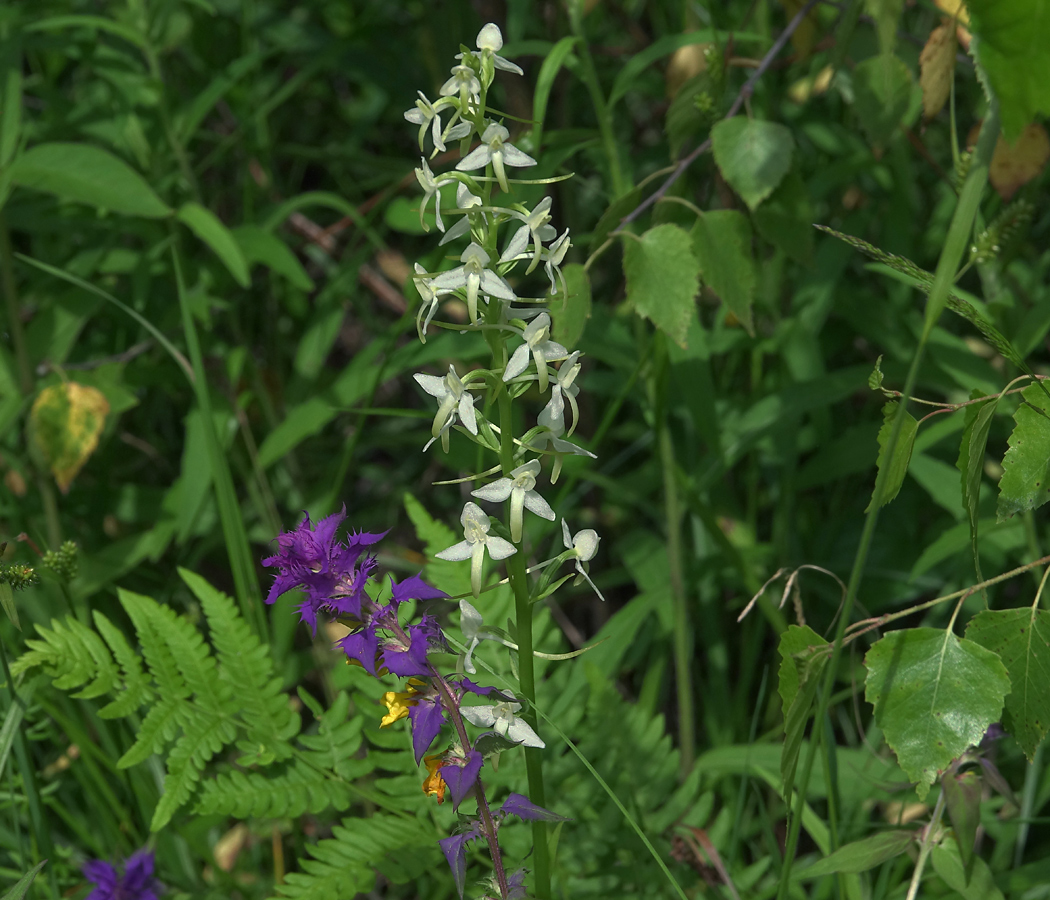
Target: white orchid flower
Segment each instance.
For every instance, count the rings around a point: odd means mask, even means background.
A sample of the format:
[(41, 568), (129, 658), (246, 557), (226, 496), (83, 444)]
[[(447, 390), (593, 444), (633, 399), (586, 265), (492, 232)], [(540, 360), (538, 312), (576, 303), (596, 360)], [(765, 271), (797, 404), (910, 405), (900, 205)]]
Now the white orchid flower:
[(439, 93), (444, 97), (448, 96), (459, 95), (460, 107), (461, 111), (469, 109), (472, 101), (475, 105), (480, 99), (481, 85), (473, 69), (467, 65), (460, 64), (455, 66), (451, 70), (451, 76), (441, 87)]
[(492, 502), (511, 500), (510, 525), (513, 543), (521, 543), (523, 528), (523, 508), (553, 522), (556, 517), (554, 511), (535, 489), (537, 476), (541, 468), (540, 461), (535, 459), (512, 470), (509, 477), (501, 478), (472, 492), (472, 496)]
[(541, 255), (545, 261), (545, 271), (551, 283), (551, 294), (556, 293), (555, 272), (563, 290), (567, 293), (567, 289), (564, 277), (561, 271), (561, 266), (567, 252), (571, 245), (569, 238), (569, 229), (568, 228), (550, 245), (548, 250), (542, 251)]
[(503, 381), (507, 382), (521, 374), (527, 369), (531, 357), (536, 363), (539, 389), (542, 394), (546, 389), (549, 379), (547, 367), (548, 361), (563, 359), (569, 355), (568, 350), (560, 344), (549, 339), (551, 320), (547, 313), (541, 313), (524, 329), (523, 336), (525, 342), (515, 350), (506, 367), (503, 376)]
[(577, 426), (579, 412), (576, 397), (580, 391), (574, 382), (582, 368), (578, 361), (581, 351), (575, 351), (561, 364), (552, 387), (551, 399), (539, 415), (537, 420), (540, 425), (547, 428), (558, 437), (566, 433), (564, 419), (565, 400), (567, 400), (572, 412), (572, 423), (567, 433), (570, 437)]
[(418, 140), (420, 152), (424, 150), (424, 134), (430, 125), (434, 147), (442, 152), (446, 149), (442, 135), (440, 113), (442, 107), (451, 105), (455, 102), (449, 98), (443, 98), (432, 104), (422, 91), (417, 91), (419, 99), (415, 101), (415, 107), (403, 113), (405, 119), (410, 123), (419, 125)]
[(505, 169), (505, 166), (524, 167), (536, 165), (537, 161), (520, 150), (508, 141), (510, 134), (506, 128), (496, 123), (490, 123), (481, 137), (482, 143), (457, 164), (456, 169), (460, 171), (471, 171), (483, 168), (491, 163), (499, 185), (504, 192), (509, 192)]
[(474, 404), (474, 398), (458, 376), (453, 365), (450, 365), (448, 374), (442, 378), (419, 373), (413, 376), (419, 385), (429, 394), (438, 400), (438, 409), (432, 424), (432, 438), (424, 448), (424, 453), (439, 436), (442, 441), (442, 448), (447, 454), (449, 447), (449, 430), (458, 418), (472, 435), (478, 434)]
[(544, 197), (531, 213), (526, 214), (516, 211), (511, 211), (511, 215), (524, 223), (512, 237), (500, 259), (503, 262), (521, 257), (524, 253), (531, 237), (534, 246), (533, 259), (525, 274), (530, 274), (540, 262), (544, 241), (549, 241), (557, 236), (557, 232), (549, 223), (551, 217), (549, 213), (552, 202), (551, 197)]
[(464, 531), (464, 540), (436, 554), (437, 559), (452, 561), (471, 560), (471, 583), (473, 595), (477, 598), (480, 594), (483, 561), (486, 550), (493, 560), (502, 560), (517, 552), (513, 544), (498, 536), (489, 534), (491, 526), (490, 518), (477, 504), (468, 501), (463, 508), (461, 519)]
[(603, 602), (604, 597), (590, 578), (583, 564), (589, 561), (596, 555), (600, 538), (596, 532), (592, 529), (581, 530), (571, 537), (567, 522), (563, 518), (562, 522), (563, 542), (566, 549), (572, 551), (575, 557), (575, 567), (578, 574), (577, 582), (583, 577)]
[(448, 291), (434, 290), (433, 285), (433, 279), (419, 263), (415, 263), (414, 267), (417, 277), (413, 280), (421, 299), (421, 303), (417, 316), (417, 330), (421, 342), (425, 344), (427, 329), (436, 312), (440, 296)]
[[(503, 47), (503, 39), (499, 27), (493, 23), (487, 23), (479, 32), (476, 39), (476, 46), (481, 53), (482, 60), (491, 59), (494, 68), (515, 73), (523, 76), (523, 70), (515, 64), (498, 55), (498, 51)], [(456, 56), (461, 59), (462, 54)]]
[(545, 744), (526, 721), (516, 715), (522, 704), (515, 702), (505, 701), (489, 706), (465, 706), (460, 709), (463, 718), (478, 727), (491, 728), (498, 734), (527, 747), (544, 748)]
[(425, 209), (431, 197), (435, 197), (435, 213), (436, 223), (440, 231), (445, 231), (440, 211), (440, 188), (457, 180), (449, 175), (443, 175), (436, 178), (425, 159), (421, 159), (421, 167), (414, 169), (417, 180), (424, 191), (424, 197), (419, 209), (421, 227), (428, 232), (429, 227), (424, 220)]
[(474, 650), (482, 640), (490, 636), (482, 631), (483, 618), (476, 608), (465, 599), (460, 599), (459, 604), (461, 613), (460, 628), (467, 644), (464, 660), (464, 671), (469, 674), (476, 674), (476, 669), (472, 661), (472, 655)]
[[(458, 186), (456, 200), (458, 210), (468, 210), (476, 206), (482, 206), (482, 199), (471, 192), (469, 188), (461, 182)], [(468, 215), (463, 215), (456, 224), (449, 228), (439, 243), (440, 246), (470, 232), (470, 223)]]
[(479, 289), (486, 294), (510, 301), (517, 297), (508, 283), (491, 269), (485, 268), (490, 260), (488, 253), (477, 243), (472, 242), (462, 253), (460, 259), (463, 265), (438, 275), (432, 281), (432, 288), (445, 292), (461, 288), (466, 288), (468, 310), (471, 322), (477, 323), (477, 298)]

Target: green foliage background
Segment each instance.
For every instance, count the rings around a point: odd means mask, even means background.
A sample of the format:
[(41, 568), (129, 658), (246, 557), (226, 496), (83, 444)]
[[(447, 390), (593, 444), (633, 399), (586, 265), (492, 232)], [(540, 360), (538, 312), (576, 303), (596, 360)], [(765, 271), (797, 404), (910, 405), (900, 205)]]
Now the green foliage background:
[[(821, 3), (728, 119), (735, 98), (801, 3), (602, 0), (596, 3), (334, 0), (41, 0), (0, 9), (0, 266), (7, 313), (0, 350), (0, 534), (8, 562), (40, 564), (33, 551), (78, 542), (76, 578), (41, 566), (38, 584), (13, 595), (19, 621), (0, 621), (8, 668), (0, 729), (0, 880), (13, 886), (44, 857), (51, 861), (30, 890), (41, 896), (87, 896), (79, 865), (87, 858), (121, 858), (152, 840), (171, 896), (452, 898), (455, 888), (436, 844), (456, 818), (421, 793), (405, 728), (378, 730), (382, 687), (341, 664), (323, 630), (314, 641), (296, 622), (293, 596), (264, 609), (261, 559), (277, 532), (346, 505), (353, 529), (390, 532), (379, 560), (386, 572), (427, 575), (448, 593), (464, 590), (465, 567), (432, 559), (452, 542), (463, 495), (422, 450), (433, 409), (410, 375), (478, 361), (453, 329), (416, 341), (411, 264), (451, 265), (419, 224), (415, 132), (401, 117), (420, 89), (433, 98), (454, 55), (486, 21), (497, 21), (525, 79), (498, 79), (494, 95), (521, 147), (541, 160), (528, 178), (575, 177), (518, 189), (530, 204), (552, 192), (558, 228), (571, 227), (570, 301), (554, 313), (556, 338), (584, 352), (579, 437), (598, 460), (568, 459), (550, 503), (603, 538), (591, 572), (609, 602), (567, 585), (537, 614), (536, 647), (553, 654), (601, 642), (571, 662), (538, 662), (550, 807), (574, 819), (554, 831), (556, 896), (669, 897), (672, 888), (612, 797), (616, 797), (690, 896), (722, 894), (721, 864), (741, 896), (903, 897), (913, 868), (901, 838), (931, 782), (965, 750), (1003, 710), (1010, 735), (967, 764), (985, 779), (974, 831), (960, 825), (966, 801), (948, 801), (947, 838), (932, 852), (922, 896), (1040, 897), (1050, 879), (1050, 773), (1042, 749), (1050, 665), (1040, 646), (1048, 630), (1037, 568), (965, 596), (966, 588), (1046, 554), (1046, 396), (1037, 385), (997, 397), (1017, 375), (1045, 373), (1050, 311), (1045, 170), (1007, 203), (985, 189), (946, 313), (929, 330), (923, 313), (969, 163), (953, 149), (989, 112), (971, 57), (956, 60), (954, 108), (922, 121), (919, 52), (943, 14), (931, 3)], [(1009, 137), (1050, 109), (1050, 3), (972, 2), (978, 51)], [(63, 494), (30, 445), (29, 411), (40, 390), (68, 379), (99, 389), (111, 407), (97, 450)], [(942, 603), (847, 645), (841, 666), (825, 666), (843, 591), (831, 577), (806, 569), (777, 609), (782, 580), (742, 622), (736, 618), (777, 569), (813, 565), (848, 580), (880, 465), (888, 475), (851, 624), (959, 591), (958, 637), (946, 637), (953, 606)], [(929, 651), (978, 662), (955, 687), (967, 737), (949, 752), (902, 752), (901, 678), (930, 693)], [(932, 409), (913, 404), (898, 437), (880, 389), (900, 392), (920, 351), (913, 396), (946, 404), (993, 398), (916, 423)], [(794, 878), (780, 881), (792, 784), (805, 783)], [(688, 152), (712, 144), (620, 238), (613, 233)], [(495, 791), (524, 790), (521, 761), (508, 752), (491, 780)], [(486, 594), (485, 621), (504, 626), (514, 607), (508, 590)], [(530, 522), (537, 560), (561, 548), (560, 530)], [(509, 859), (526, 858), (529, 829), (505, 829)], [(475, 455), (453, 436), (449, 468), (470, 473)], [(669, 86), (700, 45), (708, 69), (688, 71), (676, 99)], [(482, 649), (500, 677), (514, 678), (509, 660)], [(234, 834), (238, 850), (227, 869), (215, 855)], [(823, 746), (811, 773), (805, 766), (812, 740)], [(440, 317), (465, 320), (452, 301)]]

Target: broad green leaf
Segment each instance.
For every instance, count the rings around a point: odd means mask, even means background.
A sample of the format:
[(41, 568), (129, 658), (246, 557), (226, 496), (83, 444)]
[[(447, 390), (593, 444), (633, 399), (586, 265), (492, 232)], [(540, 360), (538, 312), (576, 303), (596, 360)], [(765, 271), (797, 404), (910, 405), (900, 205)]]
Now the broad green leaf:
[(998, 397), (993, 400), (977, 405), (976, 412), (971, 412), (975, 407), (967, 407), (967, 421), (960, 444), (960, 450), (956, 466), (961, 474), (963, 504), (970, 524), (972, 554), (979, 573), (979, 555), (977, 542), (979, 530), (979, 513), (978, 508), (981, 482), (983, 473), (988, 434), (998, 405)]
[(853, 82), (856, 111), (862, 126), (873, 144), (885, 146), (911, 108), (914, 83), (910, 69), (904, 62), (895, 56), (882, 55), (866, 59), (857, 65), (853, 73)]
[(778, 650), (782, 658), (779, 670), (779, 688), (784, 712), (785, 742), (781, 759), (781, 772), (785, 799), (790, 799), (800, 750), (811, 709), (828, 656), (826, 652), (827, 641), (807, 626), (792, 625), (782, 634)]
[(17, 149), (21, 130), (22, 94), (22, 56), (17, 40), (7, 39), (0, 47), (0, 109), (3, 113), (0, 117), (0, 168), (5, 167), (10, 163)]
[(989, 724), (998, 720), (1011, 683), (1006, 668), (997, 655), (976, 643), (939, 629), (917, 628), (891, 632), (873, 645), (864, 659), (868, 671), (864, 696), (874, 708), (876, 721), (904, 771), (916, 782), (919, 799), (924, 798), (939, 772), (981, 740)]
[(970, 26), (976, 38), (975, 49), (978, 61), (999, 102), (1004, 136), (1009, 140), (1015, 140), (1026, 125), (1039, 115), (1050, 114), (1050, 0), (968, 0), (967, 7), (970, 14)]
[(542, 141), (542, 134), (548, 102), (555, 80), (563, 65), (570, 66), (576, 61), (572, 54), (579, 38), (573, 34), (560, 39), (546, 56), (540, 68), (533, 94), (533, 120), (532, 147), (535, 151), (541, 149)]
[(891, 54), (895, 45), (897, 32), (903, 7), (903, 0), (866, 0), (866, 8), (875, 20), (879, 41), (880, 48), (884, 54)]
[(977, 828), (980, 823), (980, 807), (982, 786), (976, 772), (970, 771), (956, 774), (950, 771), (945, 773), (941, 780), (942, 789), (944, 793), (947, 813), (954, 829), (957, 842), (964, 865), (969, 866), (975, 844)]
[(695, 300), (699, 287), (699, 266), (694, 255), (689, 234), (676, 225), (664, 224), (650, 229), (640, 238), (629, 237), (625, 239), (624, 256), (624, 267), (627, 283), (627, 299), (638, 313), (647, 318), (681, 346), (685, 346), (686, 336), (690, 323), (697, 314)]
[(67, 492), (72, 481), (96, 448), (109, 410), (109, 405), (104, 395), (95, 388), (73, 382), (66, 382), (44, 388), (35, 400), (31, 410), (27, 430), (31, 446), (50, 469), (63, 493)]
[(792, 169), (773, 192), (752, 214), (752, 220), (758, 233), (769, 242), (800, 263), (809, 264), (813, 255), (813, 214), (808, 192), (799, 174)]
[(972, 868), (964, 866), (957, 844), (953, 838), (947, 837), (937, 846), (933, 848), (930, 858), (934, 871), (952, 890), (957, 892), (965, 900), (1005, 900), (1003, 893), (997, 887), (992, 873), (986, 862), (978, 856), (972, 860)]
[(11, 165), (10, 172), (13, 184), (50, 193), (64, 199), (87, 204), (117, 213), (150, 218), (162, 218), (171, 214), (171, 210), (153, 191), (143, 178), (125, 162), (106, 150), (85, 144), (57, 143), (38, 144), (19, 156)]
[[(877, 464), (880, 473), (888, 465), (888, 469), (882, 488), (882, 494), (876, 506), (885, 506), (896, 497), (905, 479), (910, 462), (918, 424), (912, 415), (905, 411), (904, 418), (892, 458), (887, 462), (886, 455), (896, 413), (899, 403), (895, 400), (887, 402), (883, 409), (884, 420), (877, 437), (879, 449)], [(874, 492), (866, 511), (870, 510), (877, 501)]]
[(247, 260), (239, 244), (230, 231), (214, 213), (194, 201), (189, 201), (178, 210), (177, 217), (201, 240), (210, 247), (223, 263), (238, 284), (246, 288), (250, 285), (250, 279)]
[(1038, 508), (1050, 499), (1050, 420), (1046, 411), (1050, 408), (1050, 403), (1038, 385), (1031, 385), (1022, 392), (1023, 402), (1014, 414), (1016, 424), (1008, 440), (1009, 447), (1003, 459), (1003, 473), (999, 485), (999, 495), (996, 512), (998, 521), (1002, 521), (1020, 512)]
[(893, 830), (878, 833), (866, 838), (843, 846), (833, 853), (800, 871), (793, 873), (793, 879), (808, 879), (836, 873), (859, 873), (867, 871), (882, 863), (903, 853), (916, 839), (916, 831)]
[(753, 211), (780, 183), (790, 168), (794, 143), (791, 131), (782, 124), (737, 116), (717, 123), (712, 129), (713, 154), (720, 172), (729, 184), (744, 200)]
[(1050, 728), (1050, 611), (1027, 608), (1002, 610), (983, 610), (972, 619), (965, 631), (969, 639), (999, 655), (1009, 674), (1012, 689), (1005, 703), (1004, 726), (1015, 738), (1030, 761)]
[(288, 245), (270, 231), (254, 225), (244, 225), (232, 230), (232, 234), (240, 248), (248, 264), (260, 263), (286, 278), (294, 286), (305, 291), (314, 290), (314, 283)]
[(693, 249), (700, 266), (700, 273), (703, 280), (722, 300), (749, 333), (753, 335), (752, 305), (757, 284), (757, 274), (752, 252), (750, 224), (744, 214), (735, 210), (719, 210), (700, 214), (691, 232)]
[(592, 303), (590, 282), (587, 270), (581, 264), (569, 264), (562, 267), (567, 291), (558, 293), (552, 300), (549, 309), (552, 319), (552, 335), (556, 341), (571, 350), (577, 345), (584, 331), (587, 320), (591, 317)]
[(35, 866), (19, 879), (0, 899), (1, 900), (22, 900), (27, 894), (35, 878), (43, 868), (47, 864), (48, 860), (43, 860)]

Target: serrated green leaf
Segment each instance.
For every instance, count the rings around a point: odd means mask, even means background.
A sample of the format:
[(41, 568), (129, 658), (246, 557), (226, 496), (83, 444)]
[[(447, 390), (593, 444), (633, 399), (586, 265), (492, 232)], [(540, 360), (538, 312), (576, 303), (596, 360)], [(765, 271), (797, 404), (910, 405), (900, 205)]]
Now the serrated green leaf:
[(782, 659), (779, 669), (779, 690), (784, 715), (785, 741), (781, 759), (781, 768), (784, 796), (790, 800), (799, 754), (811, 708), (820, 682), (820, 677), (828, 658), (826, 651), (827, 641), (807, 626), (792, 625), (782, 634), (778, 648)]
[(780, 123), (750, 119), (742, 115), (719, 121), (712, 129), (712, 144), (715, 161), (723, 177), (753, 211), (773, 191), (790, 169), (794, 142), (790, 129)]
[(126, 163), (108, 151), (90, 145), (69, 143), (47, 143), (38, 145), (21, 154), (11, 165), (10, 174), (14, 184), (53, 194), (63, 199), (82, 203), (121, 214), (154, 218), (169, 216), (172, 211), (153, 191), (143, 178)]
[(1024, 401), (1014, 414), (1016, 424), (1008, 440), (1009, 447), (1003, 459), (1003, 473), (999, 485), (999, 495), (996, 513), (1000, 522), (1020, 512), (1038, 508), (1050, 499), (1050, 420), (1046, 411), (1050, 407), (1050, 403), (1038, 385), (1030, 385), (1021, 394)]
[(884, 54), (866, 59), (857, 65), (853, 72), (853, 82), (856, 110), (862, 126), (873, 144), (882, 146), (888, 142), (908, 112), (912, 102), (914, 80), (911, 71), (904, 62), (895, 56)]
[(752, 211), (752, 219), (758, 234), (798, 262), (808, 266), (812, 259), (814, 246), (812, 207), (808, 191), (799, 174), (793, 168), (783, 179), (770, 196)]
[(917, 785), (917, 793), (923, 799), (940, 771), (981, 740), (988, 726), (999, 719), (1006, 694), (1010, 691), (1010, 678), (999, 656), (971, 640), (961, 639), (950, 632), (929, 628), (917, 628), (891, 632), (872, 646), (865, 657), (866, 677), (865, 698), (875, 709), (875, 719), (902, 768)]
[(801, 880), (824, 876), (836, 873), (861, 873), (901, 854), (917, 839), (915, 831), (893, 830), (878, 833), (864, 839), (844, 845), (830, 855), (801, 870), (793, 873), (791, 878)]
[(869, 390), (876, 391), (880, 389), (884, 380), (884, 375), (881, 370), (882, 354), (877, 359), (873, 370), (868, 379)]
[(750, 334), (754, 334), (752, 306), (757, 285), (757, 275), (752, 250), (750, 225), (744, 213), (734, 210), (719, 210), (700, 214), (691, 232), (693, 250), (699, 263), (701, 278), (708, 287), (717, 294)]
[(1009, 141), (1015, 140), (1024, 128), (1039, 115), (1050, 114), (1050, 0), (968, 0), (967, 5), (971, 20), (970, 26), (976, 38), (975, 50), (978, 61), (999, 102), (1004, 137)]
[(234, 236), (214, 213), (197, 203), (190, 200), (178, 209), (177, 216), (190, 230), (216, 254), (239, 285), (246, 288), (251, 284), (247, 261), (241, 248)]
[(975, 771), (956, 773), (949, 771), (940, 779), (945, 798), (946, 810), (955, 832), (957, 842), (964, 865), (968, 867), (974, 850), (977, 828), (980, 823), (981, 784)]
[(555, 340), (570, 350), (574, 349), (582, 336), (587, 322), (591, 315), (592, 305), (591, 287), (587, 270), (581, 264), (569, 264), (562, 267), (562, 271), (566, 284), (566, 291), (558, 293), (551, 301), (549, 309), (552, 320), (552, 335)]
[(1030, 761), (1050, 728), (1050, 611), (1028, 608), (1001, 610), (983, 610), (969, 622), (966, 633), (970, 640), (998, 654), (1009, 674), (1011, 687), (1005, 706), (1004, 727), (1012, 733)]
[[(885, 506), (897, 496), (906, 477), (919, 424), (909, 412), (903, 412), (904, 418), (892, 458), (887, 461), (886, 454), (899, 401), (887, 402), (883, 409), (884, 420), (877, 437), (879, 449), (877, 460), (877, 467), (880, 472), (888, 466), (878, 506)], [(865, 511), (869, 511), (876, 502), (875, 492)]]
[(692, 241), (688, 233), (676, 225), (664, 224), (650, 229), (639, 238), (625, 238), (624, 255), (624, 270), (626, 275), (628, 300), (639, 314), (645, 317), (682, 347), (686, 346), (686, 336), (691, 322), (697, 315), (695, 299), (699, 289), (699, 265), (693, 252)]

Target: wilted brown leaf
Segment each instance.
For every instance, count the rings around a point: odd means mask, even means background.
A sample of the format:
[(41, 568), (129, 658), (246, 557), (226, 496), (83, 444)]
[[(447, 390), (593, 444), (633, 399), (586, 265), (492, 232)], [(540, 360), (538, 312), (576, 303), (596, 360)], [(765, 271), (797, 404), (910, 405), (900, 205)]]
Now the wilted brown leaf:
[(1033, 123), (1026, 128), (1016, 142), (1012, 144), (1007, 143), (1003, 137), (999, 137), (989, 169), (989, 180), (1004, 200), (1009, 200), (1020, 187), (1035, 178), (1043, 169), (1050, 157), (1050, 139), (1042, 125)]
[(949, 97), (954, 69), (956, 44), (954, 24), (950, 22), (946, 22), (931, 31), (929, 38), (920, 55), (920, 83), (922, 90), (924, 115), (926, 119), (931, 119), (942, 109)]

